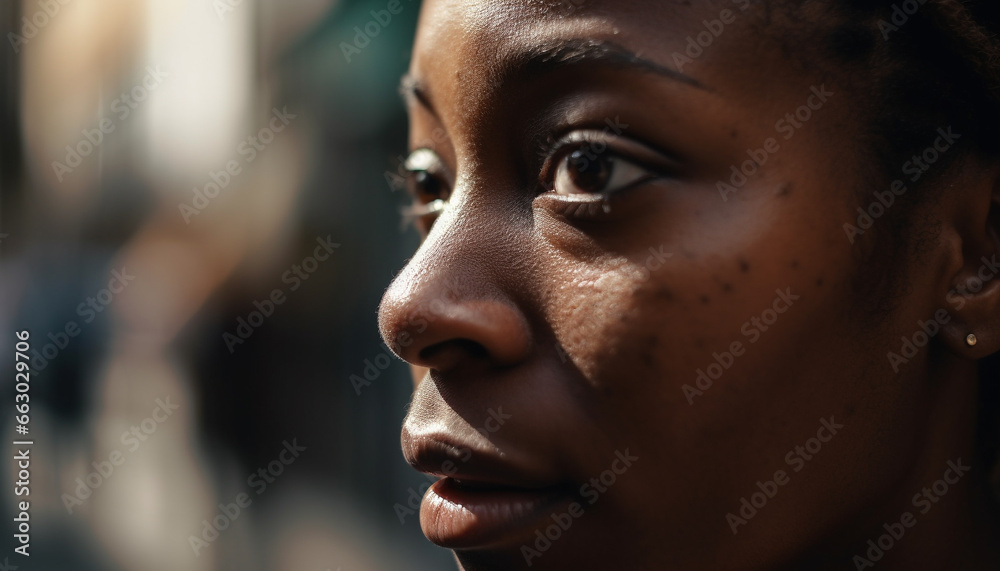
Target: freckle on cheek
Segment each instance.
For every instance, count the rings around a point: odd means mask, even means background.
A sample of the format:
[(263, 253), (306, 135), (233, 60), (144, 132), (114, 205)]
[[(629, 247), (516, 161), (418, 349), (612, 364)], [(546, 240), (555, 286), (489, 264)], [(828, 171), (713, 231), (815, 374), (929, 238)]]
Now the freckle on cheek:
[(700, 299), (701, 303), (705, 305), (709, 304), (710, 300), (711, 299), (707, 296), (701, 296)]

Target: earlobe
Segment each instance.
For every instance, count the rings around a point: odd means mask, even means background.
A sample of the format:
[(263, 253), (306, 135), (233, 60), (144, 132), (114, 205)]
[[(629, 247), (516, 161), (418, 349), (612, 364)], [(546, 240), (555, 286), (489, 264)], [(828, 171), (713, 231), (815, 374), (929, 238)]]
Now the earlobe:
[(975, 185), (969, 188), (969, 194), (961, 199), (959, 222), (955, 227), (955, 249), (957, 270), (951, 278), (950, 289), (945, 297), (952, 320), (943, 330), (944, 342), (956, 353), (971, 359), (981, 359), (1000, 351), (1000, 174), (994, 171), (993, 182), (975, 189)]
[(981, 193), (977, 205), (969, 204), (969, 225), (959, 230), (962, 245), (961, 249), (964, 260), (962, 266), (952, 279), (951, 288), (946, 297), (953, 320), (944, 330), (945, 343), (955, 352), (971, 359), (981, 359), (1000, 351), (1000, 178), (997, 179), (985, 198)]
[(945, 343), (951, 347), (953, 351), (972, 359), (980, 359), (1000, 351), (1000, 265), (996, 265), (991, 259), (983, 258), (981, 268), (988, 268), (993, 264), (992, 275), (973, 270), (971, 276), (968, 269), (963, 269), (964, 279), (959, 281), (947, 296), (953, 320), (943, 330)]

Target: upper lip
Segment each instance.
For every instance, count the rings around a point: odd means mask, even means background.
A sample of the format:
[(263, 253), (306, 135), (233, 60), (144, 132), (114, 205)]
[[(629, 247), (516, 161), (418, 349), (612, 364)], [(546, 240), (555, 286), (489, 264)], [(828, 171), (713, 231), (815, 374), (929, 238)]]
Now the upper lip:
[(557, 482), (535, 476), (502, 459), (498, 450), (463, 442), (459, 439), (445, 433), (436, 433), (416, 435), (404, 428), (401, 441), (404, 456), (408, 463), (420, 472), (486, 487), (505, 488), (524, 490), (537, 490), (557, 486)]

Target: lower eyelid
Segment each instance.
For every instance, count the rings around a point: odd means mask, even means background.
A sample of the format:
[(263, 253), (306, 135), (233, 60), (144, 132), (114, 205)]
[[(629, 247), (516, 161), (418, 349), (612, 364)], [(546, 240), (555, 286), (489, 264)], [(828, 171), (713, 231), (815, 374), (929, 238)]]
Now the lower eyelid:
[(447, 203), (442, 199), (436, 199), (426, 203), (418, 204), (416, 203), (406, 208), (406, 212), (409, 216), (418, 217), (422, 217), (440, 213), (445, 207)]
[[(648, 185), (670, 185), (677, 182), (673, 176), (650, 173), (649, 175), (613, 192), (598, 194), (561, 195), (551, 191), (537, 195), (532, 202), (532, 209), (540, 209), (566, 218), (572, 221), (594, 221), (609, 220), (634, 200), (633, 192), (640, 191)], [(635, 209), (629, 208), (629, 212), (635, 213)], [(649, 190), (669, 190), (665, 188)]]
[(534, 208), (539, 208), (551, 213), (568, 219), (577, 220), (587, 220), (596, 219), (603, 214), (606, 214), (605, 208), (600, 203), (561, 203), (557, 204), (540, 206), (536, 204)]
[(610, 195), (559, 195), (551, 192), (547, 192), (534, 198), (532, 204), (532, 208), (541, 208), (560, 215), (576, 219), (595, 219), (609, 214), (613, 209), (614, 198)]

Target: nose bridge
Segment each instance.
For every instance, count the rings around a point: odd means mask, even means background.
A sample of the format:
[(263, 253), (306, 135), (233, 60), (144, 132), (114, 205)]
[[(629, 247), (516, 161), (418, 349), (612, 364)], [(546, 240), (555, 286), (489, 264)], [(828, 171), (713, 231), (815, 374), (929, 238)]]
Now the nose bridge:
[(526, 318), (510, 292), (510, 281), (502, 270), (503, 261), (518, 255), (509, 236), (505, 237), (487, 222), (478, 222), (457, 213), (447, 213), (439, 220), (431, 234), (386, 291), (379, 309), (379, 327), (385, 343), (401, 358), (415, 365), (441, 369), (468, 358), (481, 358), (508, 365), (524, 357), (530, 348), (530, 331)]

